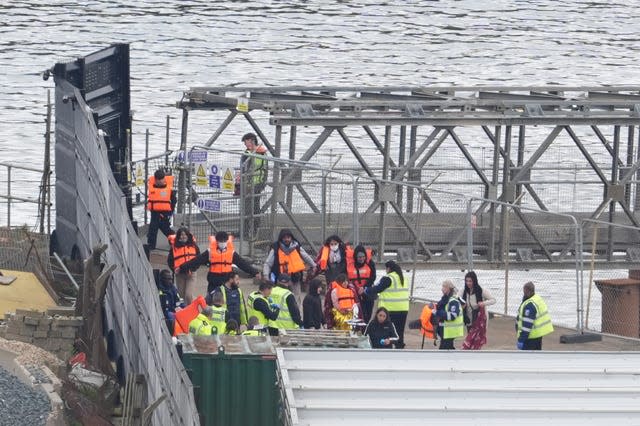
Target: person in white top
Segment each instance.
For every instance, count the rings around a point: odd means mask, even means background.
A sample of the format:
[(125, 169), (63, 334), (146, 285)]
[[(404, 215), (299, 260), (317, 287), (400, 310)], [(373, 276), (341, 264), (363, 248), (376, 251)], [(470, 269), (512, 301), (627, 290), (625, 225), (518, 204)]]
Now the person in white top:
[(473, 271), (469, 271), (465, 276), (465, 285), (462, 291), (460, 292), (459, 297), (465, 304), (463, 311), (465, 324), (469, 331), (478, 314), (480, 308), (495, 304), (496, 300), (487, 289), (483, 289), (478, 283), (478, 279), (476, 273)]

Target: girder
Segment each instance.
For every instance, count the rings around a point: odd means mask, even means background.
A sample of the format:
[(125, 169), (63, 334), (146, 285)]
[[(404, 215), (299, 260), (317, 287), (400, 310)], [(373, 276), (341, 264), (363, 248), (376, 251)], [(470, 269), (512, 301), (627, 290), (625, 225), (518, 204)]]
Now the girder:
[[(327, 86), (241, 87), (219, 86), (190, 88), (176, 105), (185, 111), (185, 122), (189, 110), (227, 111), (226, 115), (207, 143), (212, 144), (226, 131), (235, 117), (242, 115), (274, 156), (287, 155), (281, 139), (283, 128), (289, 127), (289, 159), (319, 163), (317, 153), (331, 137), (331, 147), (341, 144), (351, 156), (352, 172), (373, 180), (373, 199), (362, 206), (361, 217), (377, 214), (381, 234), (377, 241), (381, 252), (385, 246), (385, 216), (414, 212), (418, 189), (399, 186), (394, 197), (380, 193), (388, 190), (375, 179), (420, 186), (430, 179), (424, 173), (442, 166), (441, 151), (452, 157), (451, 145), (456, 147), (459, 158), (474, 175), (460, 183), (481, 187), (487, 201), (520, 203), (526, 195), (542, 210), (553, 210), (543, 186), (551, 183), (568, 185), (572, 180), (559, 176), (567, 170), (559, 167), (557, 179), (549, 179), (548, 165), (539, 164), (564, 137), (579, 155), (568, 154), (571, 161), (580, 161), (581, 180), (577, 180), (578, 166), (574, 170), (573, 185), (593, 184), (602, 188), (602, 192), (595, 191), (591, 205), (578, 211), (581, 217), (597, 218), (607, 209), (611, 219), (638, 225), (637, 211), (640, 207), (640, 151), (636, 128), (640, 123), (640, 85), (613, 86), (406, 86), (384, 87), (352, 86)], [(485, 205), (490, 225), (486, 233), (488, 261), (504, 259), (509, 229), (507, 208), (494, 205)], [(543, 240), (521, 211), (514, 214), (543, 259), (562, 261), (571, 247), (572, 241), (563, 241), (560, 257), (553, 255), (551, 247), (559, 243)], [(288, 188), (286, 205), (291, 216), (291, 190), (295, 185), (312, 212), (319, 210), (300, 184), (291, 182), (291, 174), (285, 170), (273, 183)], [(451, 210), (423, 189), (419, 198), (427, 203), (432, 212), (446, 213)], [(420, 237), (419, 225), (400, 220), (410, 236)], [(418, 247), (429, 257), (439, 249), (417, 240)], [(609, 230), (608, 257), (612, 258), (614, 249), (620, 245)], [(275, 145), (271, 143), (262, 128), (265, 124), (275, 127)], [(477, 155), (477, 146), (489, 149), (488, 167)], [(448, 253), (462, 243), (462, 232), (445, 246)], [(464, 130), (477, 128), (482, 137), (470, 137)], [(276, 199), (268, 197), (260, 210), (266, 211)], [(365, 155), (364, 146), (373, 147), (378, 156)], [(457, 179), (448, 178), (435, 184), (444, 185)], [(455, 166), (451, 169), (441, 168), (440, 173), (461, 169)], [(616, 214), (615, 204), (621, 204), (622, 214)], [(314, 129), (311, 137), (304, 131)], [(593, 173), (584, 174), (585, 166)], [(598, 146), (603, 152), (593, 152)]]

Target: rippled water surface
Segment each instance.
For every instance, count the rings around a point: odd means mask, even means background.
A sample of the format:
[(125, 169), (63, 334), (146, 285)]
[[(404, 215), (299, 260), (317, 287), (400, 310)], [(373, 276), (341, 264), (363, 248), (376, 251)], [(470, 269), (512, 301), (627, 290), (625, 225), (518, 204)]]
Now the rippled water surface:
[[(0, 161), (41, 167), (46, 94), (54, 81), (43, 81), (39, 74), (60, 60), (70, 60), (116, 42), (131, 42), (132, 102), (134, 113), (134, 156), (141, 157), (142, 135), (147, 127), (152, 131), (152, 153), (163, 150), (165, 116), (172, 115), (172, 142), (178, 143), (180, 113), (174, 106), (184, 90), (194, 85), (426, 85), (441, 84), (478, 85), (482, 84), (519, 85), (561, 84), (568, 85), (633, 84), (638, 81), (638, 52), (640, 48), (640, 10), (628, 2), (540, 1), (455, 1), (437, 2), (405, 1), (275, 2), (187, 1), (7, 1), (0, 5)], [(190, 144), (206, 140), (208, 129), (195, 127), (190, 134)], [(0, 169), (0, 179), (6, 180), (6, 172)]]

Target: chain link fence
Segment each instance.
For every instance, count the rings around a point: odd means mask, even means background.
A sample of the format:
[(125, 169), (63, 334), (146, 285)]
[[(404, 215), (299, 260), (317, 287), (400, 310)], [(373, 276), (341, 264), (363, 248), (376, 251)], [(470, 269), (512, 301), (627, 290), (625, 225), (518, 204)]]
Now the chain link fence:
[[(613, 224), (597, 220), (585, 219), (581, 221), (584, 238), (585, 300), (585, 329), (592, 331), (640, 339), (640, 228), (636, 227), (631, 224)], [(624, 258), (629, 264), (629, 269), (607, 269), (597, 268), (598, 256), (608, 258), (604, 262), (617, 258)], [(615, 241), (623, 241), (618, 247), (608, 243), (609, 236), (613, 236)]]
[[(178, 185), (181, 170), (190, 188), (180, 186), (185, 203), (183, 212), (175, 215), (174, 226), (189, 226), (203, 249), (207, 249), (209, 236), (222, 229), (236, 236), (239, 251), (260, 263), (281, 228), (291, 228), (307, 251), (315, 255), (328, 235), (340, 235), (344, 241), (362, 244), (375, 249), (378, 261), (395, 258), (408, 270), (414, 298), (439, 300), (441, 282), (450, 278), (461, 291), (464, 284), (464, 271), (477, 267), (480, 284), (491, 292), (498, 302), (489, 308), (490, 312), (514, 316), (521, 302), (523, 284), (531, 280), (536, 286), (536, 290), (548, 303), (555, 325), (638, 337), (635, 329), (629, 331), (622, 325), (639, 322), (640, 301), (620, 311), (620, 304), (610, 301), (629, 294), (633, 286), (601, 287), (600, 281), (632, 278), (633, 272), (604, 268), (589, 264), (592, 240), (597, 233), (595, 251), (601, 255), (609, 250), (616, 259), (623, 255), (632, 264), (640, 261), (640, 248), (631, 236), (628, 247), (607, 247), (607, 240), (620, 241), (619, 235), (640, 233), (639, 228), (585, 220), (580, 230), (572, 216), (508, 204), (444, 190), (437, 173), (425, 184), (390, 181), (355, 175), (357, 171), (326, 169), (311, 163), (266, 157), (268, 172), (264, 183), (257, 191), (254, 182), (255, 170), (240, 171), (244, 152), (194, 146), (185, 156), (169, 152), (135, 162), (132, 183), (139, 187), (139, 216), (143, 213), (146, 178), (159, 168), (173, 174)], [(610, 232), (617, 238), (607, 238)]]

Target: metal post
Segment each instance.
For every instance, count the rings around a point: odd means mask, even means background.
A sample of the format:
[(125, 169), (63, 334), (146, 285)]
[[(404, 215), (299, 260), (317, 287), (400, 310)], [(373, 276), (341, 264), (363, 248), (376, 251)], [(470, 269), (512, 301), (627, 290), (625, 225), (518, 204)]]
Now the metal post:
[(583, 251), (582, 253), (583, 245), (583, 239), (582, 228), (578, 223), (574, 217), (573, 220), (575, 224), (576, 240), (575, 246), (576, 270), (577, 301), (577, 329), (579, 334), (584, 334), (583, 309), (584, 304), (583, 293)]
[(7, 227), (10, 228), (11, 226), (11, 172), (11, 168), (12, 168), (9, 164), (7, 167)]
[(50, 158), (50, 144), (51, 140), (50, 136), (51, 128), (51, 119), (52, 109), (50, 93), (50, 88), (47, 92), (47, 115), (45, 120), (46, 124), (45, 141), (44, 164), (44, 168), (42, 180), (42, 189), (39, 208), (40, 224), (40, 233), (44, 233), (44, 226), (45, 206), (47, 202), (49, 191)]
[[(487, 194), (486, 198), (491, 199), (491, 205), (489, 211), (489, 219), (490, 223), (488, 256), (490, 261), (495, 260), (495, 244), (496, 206), (495, 201), (497, 194)], [(501, 126), (495, 126), (495, 138), (493, 155), (492, 174), (491, 187), (496, 188), (497, 187), (499, 172), (499, 155), (501, 132)]]
[(469, 271), (473, 270), (473, 212), (472, 208), (473, 198), (468, 200), (467, 209), (467, 270)]
[[(289, 157), (288, 158), (295, 161), (296, 142), (297, 130), (297, 126), (291, 126), (290, 129)], [(290, 209), (292, 208), (293, 192), (293, 186), (289, 186), (287, 189), (286, 198), (286, 204)]]
[[(166, 125), (165, 146), (165, 152), (167, 153), (169, 152), (170, 132), (170, 117), (168, 114), (166, 117)], [(168, 153), (165, 157), (165, 166), (168, 166), (169, 162), (169, 157)]]
[(326, 218), (327, 212), (327, 172), (322, 170), (321, 189), (321, 241), (325, 241), (327, 237), (326, 232), (326, 228), (327, 222)]
[[(380, 230), (379, 247), (380, 252), (378, 258), (381, 262), (385, 247), (385, 221), (387, 201), (381, 201), (380, 206), (380, 213), (379, 228)], [(390, 156), (389, 158), (390, 147), (391, 127), (386, 125), (385, 130), (384, 153), (382, 176), (383, 181), (388, 179), (389, 166)], [(381, 187), (379, 192), (379, 197), (381, 196), (386, 197), (385, 190)]]
[[(149, 143), (150, 133), (147, 127), (145, 135), (145, 168), (144, 191), (144, 197), (146, 198), (148, 195), (148, 188), (149, 168), (148, 170), (149, 162)], [(146, 207), (146, 203), (145, 201), (144, 216), (144, 224), (146, 225), (148, 222), (148, 212)]]
[[(182, 119), (181, 138), (180, 151), (182, 151), (183, 159), (183, 165), (187, 164), (187, 144), (188, 122), (188, 118), (189, 114), (188, 109), (184, 108), (183, 110)], [(184, 167), (181, 167), (179, 171), (178, 182), (178, 188), (177, 213), (184, 213), (185, 194), (184, 194), (187, 183), (185, 177), (185, 172)]]
[[(618, 165), (620, 145), (620, 126), (614, 126), (613, 145), (611, 179), (611, 185), (615, 185), (618, 181), (618, 172), (619, 168)], [(612, 262), (613, 256), (613, 227), (609, 225), (608, 230), (607, 260)], [(611, 201), (609, 204), (609, 223), (615, 223), (615, 211), (616, 201)]]
[[(273, 240), (277, 239), (276, 229), (276, 214), (280, 188), (279, 189), (280, 169), (279, 161), (274, 161), (273, 186), (273, 193), (271, 199), (271, 216), (270, 220), (271, 224), (271, 229)], [(274, 157), (280, 158), (281, 148), (282, 126), (278, 125), (276, 127), (275, 140)]]
[(350, 175), (352, 180), (353, 196), (353, 219), (352, 217), (353, 222), (354, 242), (356, 245), (360, 243), (359, 230), (359, 224), (358, 203), (358, 199), (357, 182), (356, 178), (352, 175)]

